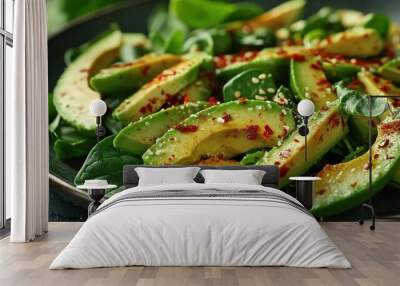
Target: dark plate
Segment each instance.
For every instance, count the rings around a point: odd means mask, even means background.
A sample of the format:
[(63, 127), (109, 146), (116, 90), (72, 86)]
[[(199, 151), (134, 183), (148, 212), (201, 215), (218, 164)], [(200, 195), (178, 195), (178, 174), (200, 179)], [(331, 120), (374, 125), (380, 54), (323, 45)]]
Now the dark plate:
[[(64, 54), (67, 49), (81, 45), (108, 28), (111, 23), (118, 23), (122, 31), (127, 32), (140, 32), (145, 33), (149, 16), (154, 7), (159, 4), (168, 1), (156, 0), (140, 0), (136, 1), (130, 1), (114, 7), (108, 8), (74, 22), (65, 29), (50, 38), (48, 42), (49, 74), (49, 90), (52, 91), (58, 79), (64, 70), (65, 66), (64, 61)], [(87, 206), (88, 201), (84, 192), (78, 190), (73, 186), (72, 181), (77, 168), (72, 166), (55, 160), (52, 150), (50, 150), (51, 161), (50, 164), (50, 173), (51, 191), (62, 195), (63, 198), (75, 204), (82, 206)], [(309, 0), (306, 11), (307, 16), (323, 6), (330, 5), (337, 8), (355, 9), (366, 12), (381, 12), (400, 22), (400, 0), (387, 0), (383, 1), (369, 0), (344, 1), (342, 0)], [(273, 7), (283, 1), (275, 0), (266, 1), (261, 0), (252, 2), (259, 3), (267, 8)]]

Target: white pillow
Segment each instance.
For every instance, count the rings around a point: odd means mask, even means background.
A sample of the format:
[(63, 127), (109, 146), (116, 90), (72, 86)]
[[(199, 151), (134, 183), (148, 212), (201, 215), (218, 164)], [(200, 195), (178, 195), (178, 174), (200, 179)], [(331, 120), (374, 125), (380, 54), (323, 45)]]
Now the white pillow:
[(201, 168), (195, 167), (169, 168), (154, 168), (138, 167), (134, 169), (138, 175), (139, 179), (138, 185), (141, 186), (154, 185), (177, 184), (191, 183), (195, 183), (194, 179)]
[(200, 172), (204, 178), (205, 184), (216, 183), (238, 184), (261, 185), (264, 176), (266, 172), (261, 170), (218, 170), (211, 169), (207, 170), (203, 170)]

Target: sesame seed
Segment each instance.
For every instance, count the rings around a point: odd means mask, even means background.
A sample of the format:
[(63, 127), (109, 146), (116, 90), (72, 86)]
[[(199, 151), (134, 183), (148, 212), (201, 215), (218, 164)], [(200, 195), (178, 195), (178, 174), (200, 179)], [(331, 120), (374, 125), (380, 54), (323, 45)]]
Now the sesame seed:
[(258, 106), (257, 104), (256, 109), (259, 110), (263, 109), (263, 107), (259, 105)]
[(235, 98), (239, 98), (241, 95), (240, 91), (235, 91), (234, 94)]
[(255, 95), (255, 99), (260, 100), (264, 100), (267, 98), (265, 96)]
[(262, 73), (264, 74), (261, 74), (257, 77), (261, 80), (266, 79), (266, 74)]
[(265, 95), (266, 94), (265, 90), (260, 88), (258, 92), (260, 93), (258, 94)]
[(257, 78), (256, 77), (252, 77), (251, 81), (253, 82), (251, 83), (257, 84), (261, 81)]
[(267, 91), (269, 93), (275, 93), (276, 90), (273, 88), (268, 88)]
[(358, 61), (354, 58), (353, 58), (349, 61), (353, 64), (356, 64), (357, 62)]
[(215, 119), (217, 120), (216, 121), (219, 123), (224, 123), (225, 121), (223, 118), (219, 117)]

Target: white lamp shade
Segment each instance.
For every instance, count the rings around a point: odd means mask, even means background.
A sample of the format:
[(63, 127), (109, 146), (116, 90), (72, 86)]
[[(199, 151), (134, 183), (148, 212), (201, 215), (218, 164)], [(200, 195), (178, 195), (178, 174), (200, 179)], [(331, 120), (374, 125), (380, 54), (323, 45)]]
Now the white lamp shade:
[(297, 110), (300, 115), (304, 117), (309, 117), (314, 113), (315, 107), (312, 101), (308, 99), (304, 99), (300, 101), (297, 106)]
[(90, 104), (89, 108), (92, 115), (98, 117), (102, 116), (106, 113), (107, 109), (106, 103), (100, 99), (94, 99)]

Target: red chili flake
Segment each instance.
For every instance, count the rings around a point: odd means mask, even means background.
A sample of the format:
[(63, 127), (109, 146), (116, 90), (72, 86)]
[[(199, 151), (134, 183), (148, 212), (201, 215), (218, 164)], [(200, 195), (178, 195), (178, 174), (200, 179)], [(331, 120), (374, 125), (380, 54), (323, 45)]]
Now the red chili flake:
[(313, 63), (309, 66), (313, 69), (318, 70), (322, 70), (322, 67), (320, 63), (319, 62), (315, 62)]
[(318, 85), (330, 86), (331, 85), (329, 81), (327, 79), (323, 78), (322, 78), (317, 82), (317, 86)]
[(179, 124), (175, 126), (175, 129), (183, 133), (196, 132), (198, 130), (198, 126), (194, 125), (185, 125)]
[(379, 154), (374, 154), (373, 158), (376, 159), (378, 159), (379, 158)]
[(222, 117), (222, 118), (224, 121), (224, 123), (228, 122), (232, 120), (232, 116), (229, 114), (225, 112), (224, 113)]
[(152, 105), (153, 104), (149, 103), (139, 109), (139, 111), (143, 114), (147, 113), (151, 113), (153, 109)]
[(281, 55), (281, 56), (289, 54), (287, 52), (287, 51), (282, 48), (280, 48), (276, 51), (277, 55)]
[(328, 120), (328, 125), (332, 126), (330, 127), (333, 128), (334, 128), (340, 125), (341, 121), (340, 116), (336, 114), (333, 114)]
[(325, 189), (320, 189), (316, 191), (317, 195), (322, 195), (328, 191)]
[(357, 89), (361, 87), (363, 87), (363, 83), (359, 80), (357, 79), (353, 79), (348, 85), (347, 83), (347, 87), (351, 89)]
[(295, 137), (294, 142), (299, 143), (300, 141), (296, 138)]
[(380, 147), (378, 148), (384, 148), (388, 146), (390, 142), (388, 138), (386, 138), (380, 142), (378, 146)]
[(383, 123), (381, 126), (382, 131), (386, 132), (384, 133), (389, 133), (400, 132), (400, 121), (398, 120), (387, 123)]
[(217, 105), (218, 103), (218, 101), (216, 97), (212, 96), (210, 97), (209, 97), (208, 101), (210, 105)]
[(253, 140), (257, 139), (258, 135), (259, 126), (257, 125), (250, 125), (245, 128), (245, 130), (247, 139), (252, 140)]
[(283, 177), (288, 173), (289, 169), (286, 165), (283, 165), (280, 169), (280, 177)]
[(379, 83), (380, 82), (380, 78), (377, 76), (373, 76), (373, 80), (375, 83)]
[(248, 100), (246, 97), (240, 97), (238, 100), (240, 104), (246, 104)]
[(263, 134), (266, 139), (267, 139), (274, 133), (271, 127), (267, 124), (265, 125), (264, 126), (264, 132)]
[(148, 73), (150, 69), (150, 65), (146, 65), (142, 67), (141, 72), (143, 76), (146, 76)]
[(351, 185), (352, 188), (353, 186), (353, 188), (357, 186), (357, 182), (353, 182)]
[(392, 102), (393, 107), (398, 108), (400, 107), (400, 99), (393, 99)]
[(85, 73), (89, 72), (89, 69), (87, 68), (83, 68), (79, 70), (81, 71), (79, 72)]
[(188, 95), (184, 95), (183, 100), (184, 104), (186, 104), (190, 102), (190, 97)]
[(178, 96), (176, 96), (169, 94), (165, 94), (166, 98), (165, 99), (166, 106), (174, 106), (179, 104), (180, 103), (179, 100)]
[(282, 162), (276, 161), (275, 160), (274, 165), (279, 166), (281, 163)]
[(298, 54), (294, 54), (290, 56), (290, 58), (297, 62), (302, 62), (306, 60), (306, 57), (304, 55)]
[(389, 85), (385, 85), (380, 88), (383, 92), (388, 93), (390, 90), (390, 86)]
[(384, 55), (390, 58), (394, 58), (396, 57), (396, 53), (394, 49), (392, 48), (394, 47), (386, 46), (384, 50)]
[(326, 40), (328, 44), (332, 44), (332, 37), (330, 36), (328, 36), (327, 35)]
[(153, 104), (154, 104), (159, 100), (156, 98), (152, 98), (148, 100)]

